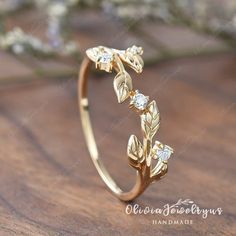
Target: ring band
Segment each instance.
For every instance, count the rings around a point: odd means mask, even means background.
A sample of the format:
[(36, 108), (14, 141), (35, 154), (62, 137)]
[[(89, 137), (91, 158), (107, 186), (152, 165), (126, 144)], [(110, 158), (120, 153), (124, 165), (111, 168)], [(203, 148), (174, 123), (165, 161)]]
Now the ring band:
[[(119, 50), (101, 46), (97, 47), (91, 48), (86, 51), (87, 56), (82, 62), (79, 74), (78, 87), (78, 98), (83, 131), (88, 149), (93, 162), (99, 174), (112, 193), (122, 201), (129, 201), (134, 199), (140, 195), (152, 182), (160, 180), (167, 172), (168, 168), (167, 164), (168, 160), (173, 152), (172, 148), (157, 141), (151, 143), (154, 136), (159, 128), (160, 122), (160, 114), (155, 101), (149, 102), (149, 97), (144, 95), (137, 90), (133, 90), (132, 81), (131, 77), (125, 69), (124, 65), (128, 66), (138, 73), (141, 73), (144, 65), (143, 61), (141, 57), (143, 51), (141, 47), (133, 46), (125, 50)], [(121, 190), (112, 178), (104, 166), (100, 158), (93, 132), (89, 114), (89, 106), (87, 92), (87, 86), (88, 74), (93, 62), (95, 63), (96, 69), (103, 70), (107, 72), (112, 72), (113, 70), (117, 73), (114, 79), (113, 85), (119, 103), (121, 103), (128, 99), (130, 99), (129, 107), (136, 110), (141, 119), (141, 126), (143, 137), (142, 143), (135, 135), (131, 135), (128, 142), (127, 151), (128, 159), (131, 166), (137, 170), (137, 176), (135, 185), (130, 191), (126, 192)]]

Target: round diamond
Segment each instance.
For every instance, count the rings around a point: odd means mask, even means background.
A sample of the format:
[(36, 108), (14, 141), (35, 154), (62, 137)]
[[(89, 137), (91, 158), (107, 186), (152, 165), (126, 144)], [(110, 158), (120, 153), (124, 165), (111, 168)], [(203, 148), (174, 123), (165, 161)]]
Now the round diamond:
[(170, 157), (172, 153), (172, 152), (169, 148), (165, 147), (162, 149), (157, 149), (156, 155), (163, 161), (167, 161)]
[(140, 47), (138, 47), (134, 45), (135, 46), (132, 46), (130, 50), (132, 52), (130, 53), (137, 54), (142, 54), (142, 48)]
[(99, 60), (101, 63), (105, 63), (106, 64), (111, 62), (112, 60), (113, 59), (111, 54), (107, 53), (106, 53), (102, 55)]
[(148, 99), (149, 101), (148, 97), (147, 97), (140, 93), (136, 93), (138, 94), (134, 95), (133, 100), (133, 104), (137, 109), (144, 110), (146, 107), (148, 103)]

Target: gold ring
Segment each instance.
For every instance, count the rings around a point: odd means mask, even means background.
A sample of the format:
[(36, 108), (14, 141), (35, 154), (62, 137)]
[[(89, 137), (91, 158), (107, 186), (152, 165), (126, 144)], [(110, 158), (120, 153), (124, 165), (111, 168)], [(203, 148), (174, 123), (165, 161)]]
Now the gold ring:
[[(125, 50), (119, 50), (101, 46), (97, 47), (91, 48), (86, 51), (87, 57), (85, 57), (80, 68), (78, 84), (78, 95), (80, 112), (83, 130), (88, 149), (93, 162), (98, 172), (102, 179), (114, 195), (123, 201), (129, 201), (134, 199), (140, 195), (152, 182), (160, 180), (167, 172), (168, 168), (167, 164), (168, 160), (173, 152), (172, 148), (157, 141), (153, 142), (152, 140), (160, 125), (160, 114), (156, 103), (154, 100), (149, 103), (149, 97), (144, 95), (137, 90), (133, 90), (132, 81), (131, 77), (125, 69), (124, 65), (128, 66), (138, 73), (141, 73), (144, 65), (142, 58), (143, 51), (141, 47), (133, 46)], [(141, 126), (143, 137), (142, 143), (134, 134), (130, 136), (127, 147), (127, 152), (129, 164), (138, 171), (135, 185), (130, 191), (126, 192), (122, 191), (112, 178), (104, 166), (100, 158), (93, 132), (89, 114), (89, 105), (87, 93), (87, 85), (88, 73), (93, 62), (95, 62), (96, 69), (103, 70), (107, 72), (112, 72), (113, 70), (117, 73), (114, 79), (113, 85), (119, 103), (121, 103), (128, 99), (130, 99), (129, 107), (136, 110), (141, 119)]]

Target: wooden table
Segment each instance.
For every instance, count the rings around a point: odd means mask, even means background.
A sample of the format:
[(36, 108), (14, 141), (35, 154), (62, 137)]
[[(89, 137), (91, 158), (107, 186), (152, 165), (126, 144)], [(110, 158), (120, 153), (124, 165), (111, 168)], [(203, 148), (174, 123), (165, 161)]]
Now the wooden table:
[[(174, 147), (175, 151), (174, 157), (169, 162), (169, 173), (163, 180), (150, 186), (148, 190), (132, 204), (160, 208), (167, 204), (174, 204), (180, 199), (190, 199), (202, 208), (223, 208), (223, 215), (209, 216), (206, 220), (197, 215), (175, 215), (167, 217), (159, 215), (126, 215), (125, 210), (127, 204), (120, 202), (107, 191), (90, 160), (82, 134), (77, 103), (76, 78), (42, 80), (24, 84), (1, 87), (0, 103), (0, 235), (182, 235), (236, 235), (236, 204), (235, 170), (236, 160), (236, 82), (235, 54), (227, 54), (218, 56), (189, 58), (164, 62), (144, 69), (144, 73), (133, 80), (135, 87), (141, 88), (142, 92), (157, 100), (162, 119), (157, 139)], [(133, 133), (140, 136), (139, 119), (127, 109), (127, 105), (118, 105), (113, 91), (111, 78), (92, 75), (90, 86), (92, 115), (97, 139), (106, 164), (116, 180), (125, 188), (131, 187), (134, 181), (134, 170), (128, 166), (125, 151), (129, 135)], [(153, 220), (194, 220), (192, 225), (153, 224)]]

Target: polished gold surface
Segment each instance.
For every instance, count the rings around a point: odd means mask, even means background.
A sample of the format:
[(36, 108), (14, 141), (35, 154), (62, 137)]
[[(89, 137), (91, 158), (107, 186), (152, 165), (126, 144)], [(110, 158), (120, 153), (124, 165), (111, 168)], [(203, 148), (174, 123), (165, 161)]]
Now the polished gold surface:
[[(154, 100), (149, 103), (149, 97), (142, 94), (137, 90), (133, 90), (132, 81), (131, 77), (125, 69), (125, 65), (130, 67), (138, 73), (142, 72), (144, 63), (141, 57), (143, 51), (141, 47), (132, 46), (126, 50), (118, 50), (101, 46), (86, 50), (87, 57), (83, 61), (80, 70), (78, 84), (79, 105), (83, 130), (89, 152), (95, 166), (99, 174), (112, 193), (121, 200), (126, 201), (132, 200), (139, 196), (152, 182), (160, 180), (167, 172), (168, 168), (167, 163), (170, 156), (173, 152), (172, 148), (157, 141), (153, 142), (153, 138), (159, 128), (160, 122), (160, 114), (156, 103)], [(130, 98), (130, 108), (136, 110), (141, 120), (141, 127), (143, 135), (143, 140), (139, 141), (135, 135), (131, 135), (128, 142), (127, 151), (128, 159), (131, 166), (137, 170), (137, 176), (135, 185), (130, 191), (126, 192), (122, 191), (117, 185), (108, 172), (101, 161), (94, 136), (89, 114), (89, 106), (87, 92), (87, 87), (88, 73), (93, 61), (97, 69), (109, 72), (115, 71), (117, 73), (114, 79), (113, 85), (119, 104)]]

